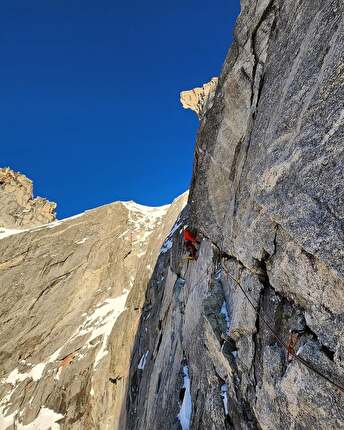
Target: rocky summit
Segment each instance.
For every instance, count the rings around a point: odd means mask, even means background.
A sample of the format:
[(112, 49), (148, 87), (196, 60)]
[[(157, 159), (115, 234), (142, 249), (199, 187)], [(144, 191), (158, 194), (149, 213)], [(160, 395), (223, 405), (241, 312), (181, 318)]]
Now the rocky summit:
[(39, 197), (33, 198), (33, 186), (32, 181), (22, 174), (13, 171), (9, 168), (0, 168), (0, 235), (6, 228), (10, 228), (14, 229), (24, 227), (31, 227), (48, 223), (55, 220), (55, 212), (56, 204)]
[[(79, 430), (103, 429), (144, 430), (166, 429), (185, 430), (336, 430), (344, 428), (344, 244), (343, 213), (344, 191), (344, 3), (338, 0), (242, 0), (234, 37), (218, 79), (181, 95), (182, 106), (193, 109), (201, 120), (196, 142), (189, 196), (183, 195), (168, 206), (148, 209), (133, 202), (117, 202), (62, 221), (55, 220), (53, 203), (32, 199), (32, 182), (8, 169), (1, 170), (0, 183), (0, 297), (0, 429)], [(185, 225), (198, 239), (196, 260), (188, 258), (182, 232)]]

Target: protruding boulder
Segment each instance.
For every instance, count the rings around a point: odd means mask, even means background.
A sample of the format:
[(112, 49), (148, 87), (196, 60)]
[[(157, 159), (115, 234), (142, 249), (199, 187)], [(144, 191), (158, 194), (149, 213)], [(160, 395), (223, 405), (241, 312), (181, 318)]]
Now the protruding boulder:
[(7, 167), (0, 169), (0, 228), (26, 228), (49, 223), (55, 220), (55, 214), (56, 204), (40, 197), (33, 198), (33, 186), (32, 181), (22, 174), (14, 171)]
[(218, 77), (213, 77), (210, 81), (206, 83), (201, 87), (197, 87), (191, 90), (187, 91), (182, 91), (180, 94), (180, 100), (183, 108), (193, 110), (197, 115), (200, 120), (212, 105), (218, 80)]

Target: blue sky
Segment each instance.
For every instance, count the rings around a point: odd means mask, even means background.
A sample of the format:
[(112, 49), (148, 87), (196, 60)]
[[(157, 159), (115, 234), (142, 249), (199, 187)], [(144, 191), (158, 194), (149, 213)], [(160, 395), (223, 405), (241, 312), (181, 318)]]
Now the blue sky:
[(57, 215), (60, 219), (112, 201), (132, 199), (140, 203), (154, 206), (168, 203), (188, 188), (191, 175), (194, 144), (199, 120), (193, 112), (182, 109), (179, 102), (179, 92), (200, 85), (219, 73), (225, 56), (232, 39), (233, 26), (239, 11), (239, 0), (217, 0), (160, 2), (153, 0), (122, 2), (111, 0), (21, 0), (12, 0), (1, 5), (0, 24), (1, 49), (0, 88), (0, 135), (1, 143), (0, 166), (9, 166), (24, 173), (34, 181), (35, 193), (58, 203)]

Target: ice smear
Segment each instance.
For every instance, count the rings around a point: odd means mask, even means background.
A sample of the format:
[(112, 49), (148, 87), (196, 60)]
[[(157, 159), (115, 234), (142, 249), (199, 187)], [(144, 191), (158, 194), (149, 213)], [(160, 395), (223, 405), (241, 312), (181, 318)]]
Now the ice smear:
[(227, 307), (226, 301), (224, 301), (220, 311), (220, 314), (223, 315), (226, 323), (226, 334), (228, 334), (230, 330), (230, 319)]
[(160, 254), (164, 254), (172, 247), (173, 243), (172, 239), (166, 239), (161, 248)]
[(220, 279), (221, 281), (222, 271), (221, 269), (220, 269), (216, 271), (215, 274), (215, 279), (219, 281)]
[(221, 397), (223, 401), (225, 415), (228, 415), (228, 388), (227, 384), (223, 384), (222, 386), (221, 384)]
[(147, 357), (149, 353), (149, 351), (146, 351), (142, 356), (138, 365), (138, 369), (143, 370), (145, 368)]
[(183, 430), (190, 430), (190, 425), (192, 409), (192, 403), (190, 387), (190, 382), (189, 371), (188, 366), (183, 366), (183, 387), (185, 390), (184, 396), (181, 408), (179, 413), (177, 417), (179, 419), (182, 429)]
[(183, 223), (178, 220), (173, 227), (169, 234), (169, 236), (172, 236), (175, 232), (182, 224)]
[(182, 224), (178, 217), (178, 219), (172, 229), (165, 240), (161, 248), (160, 253), (160, 254), (164, 254), (172, 247), (173, 243), (172, 237), (177, 230)]
[(304, 345), (301, 345), (298, 349), (296, 353), (296, 355), (300, 355), (303, 351), (304, 349)]

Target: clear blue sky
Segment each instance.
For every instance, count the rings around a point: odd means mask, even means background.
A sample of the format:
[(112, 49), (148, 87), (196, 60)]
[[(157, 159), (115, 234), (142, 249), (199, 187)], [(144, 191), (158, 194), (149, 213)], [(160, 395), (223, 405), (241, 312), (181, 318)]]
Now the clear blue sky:
[(142, 204), (155, 205), (166, 204), (188, 188), (191, 174), (194, 144), (198, 121), (194, 112), (183, 110), (179, 103), (179, 92), (200, 85), (219, 73), (228, 48), (231, 43), (234, 22), (239, 12), (239, 0), (176, 0), (169, 2), (150, 0), (141, 1), (91, 0), (11, 0), (2, 2), (0, 17), (1, 57), (0, 80), (0, 137), (1, 141), (0, 166), (9, 166), (24, 173), (34, 181), (35, 193), (58, 203), (58, 217), (62, 218), (112, 201), (132, 199)]

